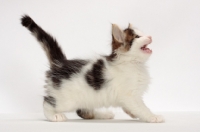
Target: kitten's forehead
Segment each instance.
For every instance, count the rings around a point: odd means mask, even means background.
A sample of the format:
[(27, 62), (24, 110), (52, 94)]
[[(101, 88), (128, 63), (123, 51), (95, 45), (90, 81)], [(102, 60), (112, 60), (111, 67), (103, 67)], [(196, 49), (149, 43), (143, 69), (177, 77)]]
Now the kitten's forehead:
[(135, 33), (133, 29), (128, 28), (124, 30), (125, 36), (125, 42), (130, 43), (131, 43), (131, 42), (134, 38), (135, 37)]
[(128, 28), (124, 30), (124, 33), (127, 35), (132, 36), (136, 33), (135, 32), (133, 29), (129, 28)]
[(144, 36), (145, 34), (143, 32), (136, 28), (133, 29), (135, 33), (136, 34), (140, 36)]
[(139, 35), (140, 36), (145, 36), (145, 34), (137, 28), (130, 26), (132, 27), (128, 27), (128, 28), (124, 30), (124, 33), (129, 36)]
[(146, 35), (141, 31), (135, 27), (131, 24), (129, 23), (129, 24), (127, 29), (131, 29), (135, 32), (133, 33), (140, 36), (142, 36)]

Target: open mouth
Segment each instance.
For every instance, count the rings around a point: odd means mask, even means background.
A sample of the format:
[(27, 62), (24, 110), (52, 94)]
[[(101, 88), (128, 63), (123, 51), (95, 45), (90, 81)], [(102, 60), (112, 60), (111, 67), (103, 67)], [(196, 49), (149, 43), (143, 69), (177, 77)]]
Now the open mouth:
[(150, 54), (152, 53), (152, 50), (147, 47), (148, 44), (147, 44), (143, 46), (142, 45), (141, 50), (144, 52)]

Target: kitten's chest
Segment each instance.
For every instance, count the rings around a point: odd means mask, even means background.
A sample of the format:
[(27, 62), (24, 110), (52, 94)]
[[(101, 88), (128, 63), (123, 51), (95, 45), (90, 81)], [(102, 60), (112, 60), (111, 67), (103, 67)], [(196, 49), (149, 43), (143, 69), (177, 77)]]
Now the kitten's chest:
[(113, 83), (121, 85), (128, 87), (141, 87), (139, 86), (143, 87), (148, 85), (150, 81), (150, 77), (146, 67), (143, 65), (126, 65), (126, 67), (124, 66), (125, 67), (120, 67), (115, 69), (115, 72), (113, 72), (113, 76), (111, 77), (113, 77), (115, 81)]
[(149, 77), (150, 79), (148, 71), (144, 68), (140, 68), (140, 69), (133, 67), (133, 68), (127, 71), (121, 72), (122, 77), (130, 83), (133, 84), (147, 84), (145, 83), (149, 82)]

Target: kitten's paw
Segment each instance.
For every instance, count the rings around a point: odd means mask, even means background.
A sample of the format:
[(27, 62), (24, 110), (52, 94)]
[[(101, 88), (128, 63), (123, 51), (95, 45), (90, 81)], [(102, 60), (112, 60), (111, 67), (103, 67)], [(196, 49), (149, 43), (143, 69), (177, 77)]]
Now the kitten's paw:
[(160, 123), (164, 122), (164, 120), (163, 116), (159, 115), (153, 115), (155, 116), (151, 116), (147, 121), (147, 122), (152, 123)]
[(114, 114), (110, 111), (105, 111), (107, 112), (101, 112), (95, 113), (95, 119), (113, 119), (114, 118)]
[(115, 115), (110, 111), (106, 111), (108, 112), (105, 112), (103, 120), (104, 119), (113, 119)]
[(61, 114), (63, 113), (59, 114), (55, 114), (52, 119), (51, 121), (56, 122), (63, 122), (67, 121), (67, 119), (65, 115), (66, 114)]

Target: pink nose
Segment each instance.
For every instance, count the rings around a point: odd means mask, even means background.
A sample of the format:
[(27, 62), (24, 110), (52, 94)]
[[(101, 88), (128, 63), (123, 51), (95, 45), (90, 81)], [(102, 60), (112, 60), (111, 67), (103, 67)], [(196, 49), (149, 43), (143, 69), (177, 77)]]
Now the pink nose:
[(148, 38), (152, 40), (152, 37), (151, 36), (147, 36)]
[(151, 40), (152, 42), (152, 37), (151, 36), (146, 36)]

